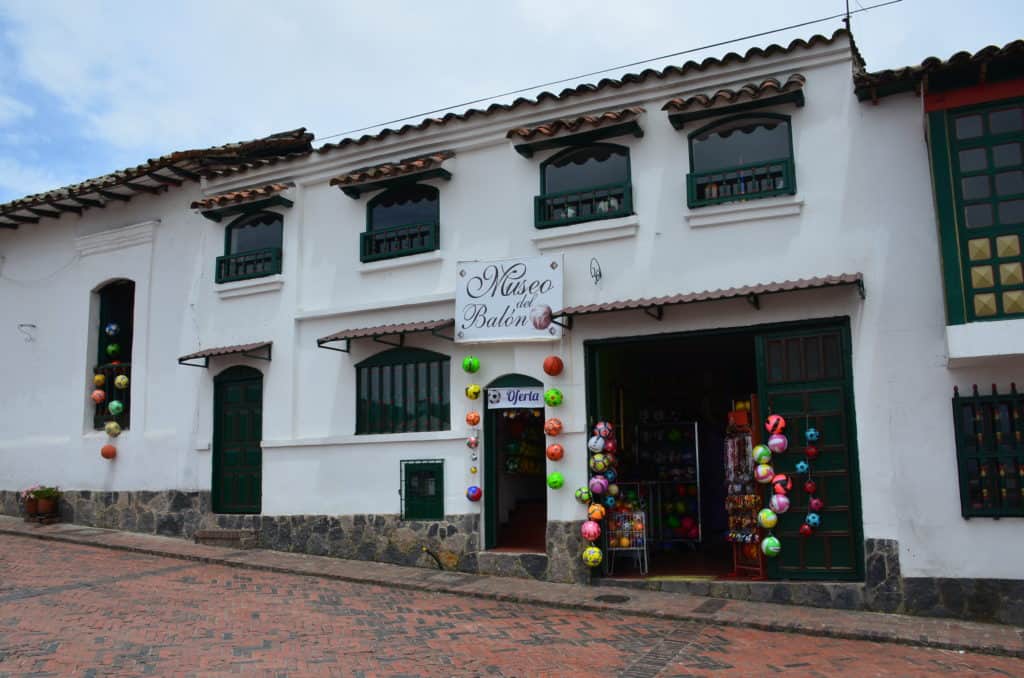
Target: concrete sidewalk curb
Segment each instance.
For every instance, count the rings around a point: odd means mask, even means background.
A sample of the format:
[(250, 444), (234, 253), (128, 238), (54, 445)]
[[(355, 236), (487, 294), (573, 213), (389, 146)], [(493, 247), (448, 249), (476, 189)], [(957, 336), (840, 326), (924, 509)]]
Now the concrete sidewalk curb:
[[(1024, 658), (1024, 629), (956, 620), (940, 620), (865, 612), (852, 612), (820, 609), (822, 619), (852, 615), (878, 622), (877, 628), (842, 629), (825, 622), (809, 623), (771, 619), (760, 621), (753, 615), (733, 616), (726, 614), (688, 610), (683, 603), (698, 601), (697, 610), (706, 601), (718, 601), (738, 607), (761, 609), (782, 608), (783, 617), (788, 606), (657, 592), (584, 587), (567, 584), (554, 584), (437, 570), (422, 570), (394, 565), (255, 549), (242, 551), (192, 544), (177, 538), (146, 535), (82, 526), (71, 528), (91, 531), (89, 536), (40, 531), (37, 527), (0, 525), (0, 534), (239, 568), (407, 590), (594, 612), (609, 612), (651, 618), (749, 628), (763, 631), (802, 634), (840, 639), (888, 643), (955, 651)], [(357, 564), (367, 569), (367, 576), (313, 569), (316, 562)], [(103, 536), (127, 539), (168, 540), (168, 547), (109, 542)], [(496, 581), (509, 589), (532, 583), (533, 591), (498, 591), (481, 588)], [(567, 588), (580, 596), (570, 600), (544, 594), (558, 588)], [(594, 600), (597, 595), (628, 595), (629, 601), (619, 603)], [(458, 576), (459, 584), (430, 581), (440, 573)], [(279, 560), (293, 557), (296, 562), (288, 565), (256, 562), (260, 557)], [(390, 578), (374, 578), (372, 574), (381, 574), (382, 566), (401, 571)], [(975, 632), (973, 641), (958, 640), (961, 631)], [(222, 555), (211, 553), (188, 553), (171, 546), (188, 550), (221, 551)], [(940, 627), (947, 634), (927, 633), (926, 626)], [(653, 603), (671, 601), (671, 609), (653, 607)], [(1015, 643), (993, 641), (998, 636), (1010, 636)], [(893, 619), (908, 628), (894, 628)]]

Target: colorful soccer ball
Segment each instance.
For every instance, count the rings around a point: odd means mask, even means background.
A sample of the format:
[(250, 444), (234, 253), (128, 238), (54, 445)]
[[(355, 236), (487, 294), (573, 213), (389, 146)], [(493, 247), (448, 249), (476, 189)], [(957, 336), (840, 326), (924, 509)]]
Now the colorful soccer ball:
[(617, 501), (615, 497), (608, 495), (603, 500), (604, 505), (609, 509), (616, 508)]
[(562, 422), (556, 418), (550, 418), (545, 422), (544, 427), (545, 434), (549, 436), (556, 436), (560, 434), (563, 428)]
[(786, 474), (776, 474), (772, 479), (773, 490), (777, 494), (787, 494), (792, 488), (792, 481)]
[(108, 410), (111, 415), (117, 416), (123, 413), (124, 409), (124, 406), (122, 402), (117, 400), (112, 400), (108, 405)]
[(778, 516), (771, 508), (763, 508), (758, 514), (757, 520), (759, 525), (764, 528), (769, 529), (774, 528), (778, 521)]
[(811, 536), (813, 533), (813, 528), (806, 523), (805, 523), (800, 526), (799, 531), (800, 535), (807, 537)]
[(753, 448), (752, 453), (752, 458), (756, 464), (768, 464), (771, 460), (772, 454), (770, 449), (766, 445), (760, 444)]
[(482, 491), (480, 487), (475, 485), (472, 485), (467, 488), (466, 492), (466, 496), (468, 500), (473, 502), (477, 502), (481, 499), (482, 495)]
[(807, 515), (805, 519), (806, 524), (812, 527), (812, 528), (816, 528), (820, 526), (821, 520), (820, 515), (812, 512)]
[(614, 497), (619, 495), (620, 489), (617, 484), (609, 483), (607, 491), (608, 495)]
[(617, 472), (613, 469), (609, 469), (604, 472), (605, 477), (609, 483), (614, 483), (617, 478)]
[(466, 414), (466, 423), (470, 426), (479, 426), (481, 419), (481, 414), (477, 411), (473, 410)]
[(763, 484), (770, 483), (775, 474), (773, 467), (768, 464), (760, 464), (755, 467), (754, 473), (754, 477), (757, 482)]
[(581, 524), (581, 536), (586, 540), (591, 542), (595, 541), (600, 537), (601, 531), (600, 524), (592, 520), (588, 520)]
[(468, 469), (470, 473), (475, 475), (478, 471), (478, 469), (476, 466), (472, 466)]
[(781, 552), (781, 544), (776, 536), (767, 536), (761, 543), (761, 549), (765, 556), (770, 557), (775, 557)]
[(545, 403), (550, 407), (555, 407), (562, 404), (564, 397), (561, 391), (556, 388), (552, 388), (545, 391), (544, 396)]
[(603, 559), (602, 550), (594, 546), (588, 546), (583, 552), (581, 557), (585, 564), (592, 568), (600, 565)]
[(819, 498), (815, 497), (810, 499), (809, 503), (809, 507), (810, 511), (816, 513), (821, 511), (824, 506), (824, 502)]
[(559, 472), (553, 472), (547, 475), (547, 484), (549, 488), (554, 489), (560, 489), (564, 484), (564, 479), (563, 475)]
[(595, 424), (593, 431), (595, 435), (604, 438), (608, 438), (612, 436), (613, 431), (613, 427), (611, 423), (604, 421), (600, 421)]
[(814, 480), (809, 480), (804, 483), (804, 490), (808, 495), (812, 495), (816, 493), (816, 484)]
[(564, 370), (564, 363), (560, 357), (552, 355), (545, 358), (543, 362), (543, 369), (545, 373), (551, 376), (557, 376)]
[(604, 449), (605, 453), (613, 453), (617, 451), (617, 444), (614, 438), (605, 438)]
[(785, 494), (773, 494), (769, 502), (769, 508), (777, 514), (784, 514), (790, 509), (790, 501)]
[(546, 451), (546, 456), (548, 460), (554, 461), (558, 461), (562, 459), (564, 455), (564, 449), (562, 445), (555, 443), (547, 446)]
[(799, 474), (806, 474), (809, 470), (809, 465), (806, 461), (802, 460), (795, 464), (795, 472)]
[(576, 490), (574, 495), (577, 501), (583, 504), (588, 504), (592, 499), (592, 494), (588, 487), (580, 487)]
[(105, 459), (109, 460), (115, 458), (117, 451), (115, 446), (111, 444), (106, 444), (101, 447), (101, 456)]
[(820, 440), (821, 435), (819, 431), (815, 427), (811, 427), (806, 430), (805, 435), (807, 441), (812, 443)]
[(769, 434), (773, 434), (782, 433), (786, 426), (786, 421), (781, 415), (772, 414), (767, 417), (765, 421), (765, 427)]
[(540, 330), (546, 329), (551, 325), (553, 313), (551, 307), (542, 303), (541, 305), (531, 307), (530, 312), (530, 319), (535, 329)]
[(93, 383), (95, 387), (100, 388), (104, 386), (106, 382), (106, 378), (104, 374), (95, 374), (93, 378)]
[(479, 398), (482, 390), (480, 385), (476, 384), (468, 384), (465, 389), (465, 394), (467, 398), (471, 400), (475, 400)]
[(600, 521), (606, 516), (606, 508), (601, 503), (593, 503), (588, 508), (588, 519), (595, 521)]
[(107, 422), (104, 427), (104, 431), (109, 437), (113, 437), (115, 438), (120, 435), (122, 430), (120, 425), (116, 422)]
[(111, 343), (107, 345), (106, 350), (108, 357), (114, 357), (119, 354), (121, 349), (119, 343)]
[(463, 370), (468, 373), (475, 373), (479, 371), (480, 367), (480, 362), (478, 358), (471, 355), (463, 357), (462, 366)]
[(606, 442), (605, 438), (596, 435), (589, 438), (587, 444), (588, 450), (593, 453), (600, 453), (605, 450)]
[(609, 483), (603, 476), (594, 476), (589, 480), (588, 486), (592, 494), (598, 495), (603, 494), (607, 491)]
[(98, 404), (103, 402), (106, 398), (106, 393), (101, 389), (95, 389), (91, 394), (91, 398), (94, 402)]
[(118, 335), (120, 331), (119, 324), (111, 322), (104, 327), (104, 331), (107, 336), (112, 337)]
[(773, 453), (780, 454), (786, 451), (788, 447), (788, 440), (786, 436), (782, 434), (777, 433), (771, 435), (768, 441), (768, 447)]
[(115, 377), (114, 384), (117, 389), (123, 390), (128, 388), (129, 382), (129, 378), (125, 375), (119, 375)]
[(466, 439), (466, 444), (469, 449), (477, 449), (479, 445), (479, 438), (476, 436), (471, 436)]
[(805, 450), (805, 453), (808, 459), (814, 461), (819, 455), (819, 450), (816, 446), (812, 445), (808, 445)]
[(592, 472), (597, 473), (601, 473), (609, 468), (608, 458), (604, 455), (599, 453), (592, 456), (589, 461), (589, 467)]

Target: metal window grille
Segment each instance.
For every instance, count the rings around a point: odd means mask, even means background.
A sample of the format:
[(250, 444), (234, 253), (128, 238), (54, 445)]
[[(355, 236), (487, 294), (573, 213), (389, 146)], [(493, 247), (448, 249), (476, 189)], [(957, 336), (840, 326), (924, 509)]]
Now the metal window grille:
[(954, 389), (953, 406), (962, 513), (965, 518), (984, 517), (1024, 516), (1024, 422), (1021, 417), (1023, 403), (1013, 383), (1009, 393), (999, 394), (994, 384), (991, 395), (980, 395), (975, 385), (970, 396), (961, 396), (958, 390)]
[(401, 479), (400, 490), (403, 520), (442, 520), (444, 516), (444, 460), (432, 459), (434, 460), (401, 460)]

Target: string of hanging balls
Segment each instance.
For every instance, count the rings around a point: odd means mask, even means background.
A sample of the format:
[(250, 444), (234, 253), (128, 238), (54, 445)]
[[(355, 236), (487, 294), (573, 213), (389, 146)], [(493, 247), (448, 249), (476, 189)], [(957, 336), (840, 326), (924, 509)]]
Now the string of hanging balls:
[[(108, 383), (107, 376), (101, 372), (93, 375), (92, 384), (93, 389), (89, 397), (97, 407), (106, 402), (106, 410), (112, 416), (116, 417), (124, 413), (125, 407), (121, 396), (117, 392), (126, 392), (129, 386), (130, 381), (127, 375), (122, 374), (115, 377), (112, 384)], [(105, 325), (103, 331), (107, 341), (104, 352), (111, 360), (111, 365), (120, 365), (121, 346), (117, 339), (121, 332), (121, 327), (116, 323), (112, 322)], [(102, 459), (113, 460), (117, 454), (117, 449), (113, 442), (121, 433), (122, 429), (119, 423), (115, 421), (109, 421), (104, 424), (104, 431), (111, 440), (102, 446), (100, 451)], [(106, 389), (113, 387), (115, 398), (108, 400), (109, 395)]]

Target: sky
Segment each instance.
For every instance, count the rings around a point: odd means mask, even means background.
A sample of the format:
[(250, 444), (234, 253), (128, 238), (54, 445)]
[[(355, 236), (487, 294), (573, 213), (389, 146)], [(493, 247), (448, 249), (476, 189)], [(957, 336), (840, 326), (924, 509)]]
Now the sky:
[[(354, 2), (349, 0), (214, 0), (150, 3), (85, 0), (1, 0), (0, 5), (0, 202), (105, 174), (175, 150), (210, 146), (305, 126), (319, 138), (504, 92), (842, 13), (846, 0), (637, 0), (610, 2), (603, 0), (459, 0)], [(1019, 0), (905, 0), (852, 16), (853, 33), (870, 70), (918, 64), (927, 56), (946, 56), (1024, 37), (1024, 3)], [(656, 67), (832, 32), (843, 24), (832, 20), (554, 86), (551, 90)], [(852, 11), (883, 0), (849, 0)]]

